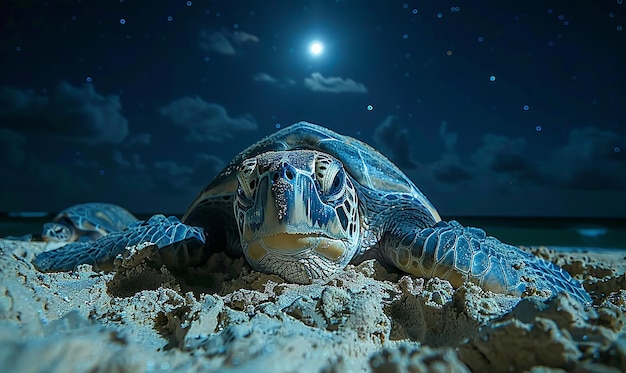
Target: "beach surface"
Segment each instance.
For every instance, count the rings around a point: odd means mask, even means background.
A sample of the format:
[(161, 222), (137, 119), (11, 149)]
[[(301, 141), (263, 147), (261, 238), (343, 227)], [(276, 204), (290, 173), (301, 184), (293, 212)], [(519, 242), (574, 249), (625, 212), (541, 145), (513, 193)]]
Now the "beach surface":
[(388, 271), (373, 260), (349, 267), (322, 283), (299, 285), (286, 282), (279, 277), (251, 271), (242, 258), (234, 260), (216, 253), (206, 265), (176, 276), (163, 267), (150, 265), (151, 245), (127, 249), (124, 258), (117, 260), (114, 272), (95, 271), (87, 264), (72, 272), (40, 273), (30, 263), (36, 254), (55, 248), (52, 243), (0, 240), (0, 370), (6, 372), (186, 372), (209, 371), (232, 372), (314, 372), (357, 371), (370, 372), (569, 371), (626, 372), (626, 341), (624, 311), (626, 307), (626, 251), (552, 250), (543, 246), (526, 249), (561, 266), (583, 282), (595, 304), (585, 307), (564, 293), (549, 300), (535, 296), (522, 298), (486, 292), (469, 282), (457, 289), (441, 279), (426, 280)]

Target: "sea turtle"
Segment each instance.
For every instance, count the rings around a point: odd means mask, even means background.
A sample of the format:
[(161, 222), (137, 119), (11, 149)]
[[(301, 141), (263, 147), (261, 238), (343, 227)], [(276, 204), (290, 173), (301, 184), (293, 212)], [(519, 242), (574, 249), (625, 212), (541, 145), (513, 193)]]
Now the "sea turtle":
[(253, 269), (282, 276), (287, 282), (306, 283), (327, 278), (347, 265), (369, 258), (377, 258), (410, 274), (429, 278), (435, 276), (449, 280), (455, 288), (469, 280), (490, 291), (518, 295), (534, 293), (551, 294), (566, 292), (586, 304), (592, 300), (579, 282), (560, 267), (486, 235), (482, 229), (462, 226), (457, 221), (443, 222), (433, 206), (404, 173), (375, 149), (358, 140), (310, 123), (300, 122), (276, 132), (243, 151), (199, 194), (180, 221), (172, 216), (155, 215), (146, 221), (136, 223), (125, 231), (104, 236), (94, 243), (74, 243), (36, 257), (33, 264), (42, 271), (69, 270), (82, 263), (90, 263), (102, 268), (129, 246), (149, 241), (157, 245), (162, 260), (172, 269), (204, 263), (211, 252), (222, 249), (232, 256), (244, 256)]
[(86, 203), (74, 205), (60, 212), (51, 222), (44, 224), (41, 236), (44, 241), (61, 242), (88, 241), (92, 241), (110, 233), (124, 230), (130, 225), (139, 220), (127, 210), (119, 206), (108, 203)]

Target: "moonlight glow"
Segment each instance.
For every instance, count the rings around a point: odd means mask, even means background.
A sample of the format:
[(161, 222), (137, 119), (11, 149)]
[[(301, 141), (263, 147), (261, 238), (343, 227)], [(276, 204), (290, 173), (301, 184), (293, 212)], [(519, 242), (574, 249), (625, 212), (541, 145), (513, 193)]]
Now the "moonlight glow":
[(324, 49), (324, 47), (322, 43), (318, 41), (314, 41), (316, 42), (312, 42), (309, 47), (309, 52), (314, 56), (318, 56), (322, 54)]

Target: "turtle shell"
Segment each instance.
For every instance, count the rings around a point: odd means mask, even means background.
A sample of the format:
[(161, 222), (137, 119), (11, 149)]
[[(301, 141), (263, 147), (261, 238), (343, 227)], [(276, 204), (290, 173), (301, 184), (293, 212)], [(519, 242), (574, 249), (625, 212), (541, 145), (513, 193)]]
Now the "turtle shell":
[(187, 211), (183, 220), (194, 214), (196, 209), (202, 209), (206, 200), (222, 196), (226, 197), (235, 193), (237, 186), (236, 172), (238, 167), (244, 160), (269, 151), (286, 151), (300, 149), (315, 150), (326, 153), (340, 160), (350, 176), (357, 182), (357, 188), (362, 187), (381, 194), (399, 194), (408, 195), (426, 208), (435, 221), (441, 220), (435, 208), (407, 176), (392, 162), (371, 146), (361, 141), (348, 136), (342, 135), (321, 126), (306, 122), (299, 122), (274, 133), (246, 149), (235, 157), (223, 171), (198, 196)]
[(68, 241), (90, 240), (98, 238), (109, 233), (123, 230), (138, 220), (135, 216), (125, 209), (117, 205), (106, 203), (86, 203), (74, 205), (62, 211), (53, 219), (53, 223), (60, 223), (73, 229), (73, 235)]

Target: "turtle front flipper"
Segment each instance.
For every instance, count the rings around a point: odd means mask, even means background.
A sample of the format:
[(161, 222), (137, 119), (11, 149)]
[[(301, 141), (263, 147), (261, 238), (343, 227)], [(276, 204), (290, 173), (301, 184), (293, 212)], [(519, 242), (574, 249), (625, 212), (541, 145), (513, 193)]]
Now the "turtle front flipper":
[(388, 260), (404, 271), (422, 277), (437, 277), (449, 280), (454, 287), (460, 286), (466, 281), (474, 282), (486, 290), (514, 295), (531, 294), (536, 290), (541, 294), (549, 290), (552, 296), (562, 292), (567, 292), (586, 305), (591, 302), (591, 298), (579, 282), (564, 270), (554, 264), (486, 235), (482, 229), (463, 226), (455, 221), (446, 222), (440, 221), (431, 228), (422, 229), (416, 228), (408, 230), (396, 229), (390, 230), (384, 240), (384, 253)]
[(189, 265), (199, 264), (208, 256), (203, 249), (205, 241), (205, 234), (202, 228), (194, 227), (181, 223), (179, 219), (173, 216), (155, 215), (146, 221), (140, 221), (131, 225), (128, 229), (118, 232), (114, 232), (100, 238), (95, 241), (70, 243), (58, 249), (39, 254), (33, 261), (34, 266), (42, 272), (74, 270), (79, 264), (91, 264), (98, 269), (107, 269), (112, 268), (113, 261), (117, 255), (123, 253), (127, 247), (147, 242), (151, 242), (157, 246), (163, 262), (172, 269), (177, 269)]

